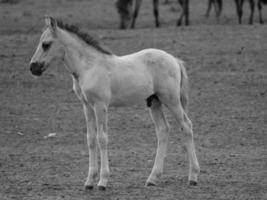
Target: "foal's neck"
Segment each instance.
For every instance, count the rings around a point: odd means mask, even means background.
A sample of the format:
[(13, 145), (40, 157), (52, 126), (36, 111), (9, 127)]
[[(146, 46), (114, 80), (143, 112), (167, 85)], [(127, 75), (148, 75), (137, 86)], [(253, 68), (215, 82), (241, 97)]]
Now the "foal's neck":
[(92, 47), (88, 45), (76, 36), (75, 35), (64, 30), (59, 29), (59, 32), (60, 36), (60, 40), (62, 43), (64, 47), (65, 54), (64, 55), (64, 62), (71, 74), (76, 78), (77, 78), (86, 71), (95, 66), (97, 62), (98, 62), (103, 59), (104, 59), (104, 55), (96, 50)]

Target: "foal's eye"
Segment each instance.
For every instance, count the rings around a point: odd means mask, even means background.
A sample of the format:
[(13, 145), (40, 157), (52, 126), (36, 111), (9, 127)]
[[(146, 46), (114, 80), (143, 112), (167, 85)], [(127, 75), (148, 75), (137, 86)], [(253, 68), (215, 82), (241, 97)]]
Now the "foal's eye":
[(52, 43), (53, 42), (44, 42), (43, 44), (42, 42), (42, 47), (44, 51), (48, 50), (50, 47)]

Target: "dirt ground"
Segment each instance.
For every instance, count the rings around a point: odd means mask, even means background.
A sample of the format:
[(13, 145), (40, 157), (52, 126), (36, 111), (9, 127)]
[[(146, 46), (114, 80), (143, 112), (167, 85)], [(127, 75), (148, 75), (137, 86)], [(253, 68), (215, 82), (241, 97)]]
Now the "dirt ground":
[[(255, 25), (238, 25), (233, 1), (225, 1), (223, 13), (219, 22), (215, 20), (213, 12), (208, 20), (204, 18), (207, 1), (191, 0), (191, 27), (174, 27), (179, 10), (174, 1), (167, 5), (160, 4), (160, 13), (161, 29), (154, 28), (151, 1), (144, 1), (135, 30), (122, 31), (117, 29), (119, 24), (118, 16), (114, 7), (114, 1), (102, 0), (18, 0), (13, 4), (0, 4), (0, 158), (0, 200), (34, 200), (129, 199), (149, 199), (216, 200), (220, 199), (239, 200), (267, 200), (267, 66), (267, 26), (258, 24), (258, 12), (256, 12)], [(144, 183), (152, 168), (156, 147), (156, 139), (153, 124), (146, 109), (141, 107), (123, 108), (111, 108), (109, 116), (109, 149), (111, 176), (107, 190), (84, 192), (83, 187), (87, 174), (88, 163), (85, 124), (81, 106), (74, 94), (70, 92), (72, 84), (71, 78), (61, 63), (54, 63), (42, 78), (35, 79), (30, 75), (28, 63), (35, 50), (44, 23), (43, 14), (52, 14), (72, 23), (76, 23), (98, 38), (116, 54), (121, 55), (134, 52), (146, 48), (160, 48), (186, 61), (190, 84), (190, 98), (189, 115), (193, 123), (197, 153), (201, 168), (198, 187), (187, 186), (188, 165), (186, 157), (181, 148), (179, 130), (171, 115), (166, 112), (169, 121), (172, 126), (164, 174), (156, 187), (145, 187)], [(248, 20), (247, 4), (244, 13), (244, 23)], [(264, 7), (264, 19), (267, 24), (267, 7)], [(56, 133), (56, 137), (44, 138), (50, 133)]]

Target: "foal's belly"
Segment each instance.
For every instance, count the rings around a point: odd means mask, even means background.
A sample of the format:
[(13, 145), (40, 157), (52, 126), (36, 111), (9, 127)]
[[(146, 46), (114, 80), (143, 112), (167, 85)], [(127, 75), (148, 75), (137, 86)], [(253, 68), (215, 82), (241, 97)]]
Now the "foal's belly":
[(153, 93), (151, 90), (143, 89), (144, 90), (140, 89), (139, 90), (132, 93), (121, 94), (114, 96), (113, 95), (110, 102), (110, 106), (114, 106), (118, 107), (123, 106), (142, 105), (145, 105), (146, 101), (147, 98)]
[(153, 88), (152, 80), (149, 78), (137, 75), (136, 77), (126, 77), (118, 81), (113, 85), (111, 95), (110, 106), (124, 106), (141, 105), (145, 105), (146, 103), (146, 99), (151, 95), (154, 93)]

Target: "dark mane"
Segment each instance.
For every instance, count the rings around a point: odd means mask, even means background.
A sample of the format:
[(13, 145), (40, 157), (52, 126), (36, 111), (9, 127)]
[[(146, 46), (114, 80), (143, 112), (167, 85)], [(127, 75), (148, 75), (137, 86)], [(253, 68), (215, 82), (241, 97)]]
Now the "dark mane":
[(57, 20), (57, 25), (58, 27), (74, 34), (84, 41), (87, 44), (93, 47), (97, 50), (103, 53), (108, 55), (112, 55), (112, 52), (111, 52), (103, 47), (99, 42), (99, 41), (87, 33), (82, 31), (77, 25), (69, 24), (65, 23), (61, 20)]

